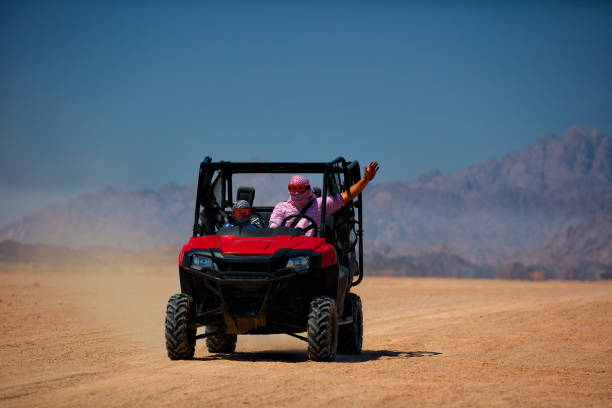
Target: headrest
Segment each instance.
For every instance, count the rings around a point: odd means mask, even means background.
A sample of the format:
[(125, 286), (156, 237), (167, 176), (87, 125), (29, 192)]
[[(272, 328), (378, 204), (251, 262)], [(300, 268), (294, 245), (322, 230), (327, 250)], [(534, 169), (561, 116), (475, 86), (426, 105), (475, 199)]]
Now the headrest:
[(237, 189), (236, 197), (236, 201), (240, 200), (244, 200), (248, 202), (250, 206), (254, 206), (253, 205), (255, 194), (255, 189), (251, 187), (241, 186), (240, 185)]

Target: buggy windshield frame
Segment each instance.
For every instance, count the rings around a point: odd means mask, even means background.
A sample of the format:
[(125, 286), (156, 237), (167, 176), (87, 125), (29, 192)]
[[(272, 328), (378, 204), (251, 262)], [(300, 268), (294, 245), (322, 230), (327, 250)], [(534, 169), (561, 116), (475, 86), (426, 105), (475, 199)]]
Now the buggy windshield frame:
[[(351, 163), (340, 157), (328, 162), (232, 162), (224, 161), (214, 162), (208, 155), (200, 165), (196, 198), (193, 229), (193, 236), (197, 236), (201, 230), (199, 224), (201, 206), (206, 210), (221, 210), (232, 201), (232, 175), (237, 174), (265, 174), (296, 173), (323, 174), (323, 183), (321, 196), (325, 203), (329, 194), (330, 176), (337, 174), (345, 175), (344, 180), (344, 186), (340, 186), (343, 191), (349, 188), (352, 184), (350, 167)], [(222, 202), (218, 204), (213, 189), (213, 184), (219, 176), (221, 178)], [(325, 228), (326, 212), (325, 204), (321, 210), (321, 229), (319, 236), (323, 238), (326, 236), (327, 228)], [(359, 220), (361, 218), (361, 193), (358, 197)], [(223, 200), (228, 193), (228, 201)], [(336, 194), (342, 191), (335, 191)]]

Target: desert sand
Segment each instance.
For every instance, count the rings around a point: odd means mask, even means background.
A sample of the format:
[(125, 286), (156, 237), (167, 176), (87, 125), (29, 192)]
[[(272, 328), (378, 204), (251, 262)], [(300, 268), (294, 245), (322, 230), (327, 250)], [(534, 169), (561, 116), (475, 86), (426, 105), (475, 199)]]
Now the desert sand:
[(15, 266), (0, 271), (0, 405), (4, 407), (23, 406), (276, 406), (391, 407), (422, 406), (601, 406), (612, 406), (612, 282), (525, 282), (517, 281), (386, 278), (367, 278), (355, 290), (364, 300), (364, 350), (360, 356), (339, 355), (335, 363), (307, 362), (306, 343), (288, 336), (239, 336), (237, 351), (234, 355), (209, 355), (202, 340), (198, 342), (194, 361), (170, 361), (166, 355), (164, 343), (165, 304), (170, 295), (178, 291), (177, 270), (172, 266), (149, 269), (138, 267), (99, 271), (39, 272), (32, 268)]

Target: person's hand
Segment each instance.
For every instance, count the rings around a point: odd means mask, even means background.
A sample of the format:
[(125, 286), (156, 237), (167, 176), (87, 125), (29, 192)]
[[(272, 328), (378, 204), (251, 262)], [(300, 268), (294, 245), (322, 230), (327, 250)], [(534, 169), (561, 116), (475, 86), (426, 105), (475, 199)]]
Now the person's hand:
[(376, 174), (379, 169), (379, 166), (377, 162), (370, 162), (368, 166), (364, 166), (364, 178), (369, 182), (374, 179), (374, 178)]

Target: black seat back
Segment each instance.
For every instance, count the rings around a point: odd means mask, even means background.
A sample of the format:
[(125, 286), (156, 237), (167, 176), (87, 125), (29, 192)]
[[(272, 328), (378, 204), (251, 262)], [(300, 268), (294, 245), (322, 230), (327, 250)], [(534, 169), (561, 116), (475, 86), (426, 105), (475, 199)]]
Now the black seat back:
[(254, 200), (255, 194), (255, 189), (251, 187), (241, 186), (240, 185), (237, 189), (236, 196), (236, 201), (241, 200), (246, 200), (252, 208)]

